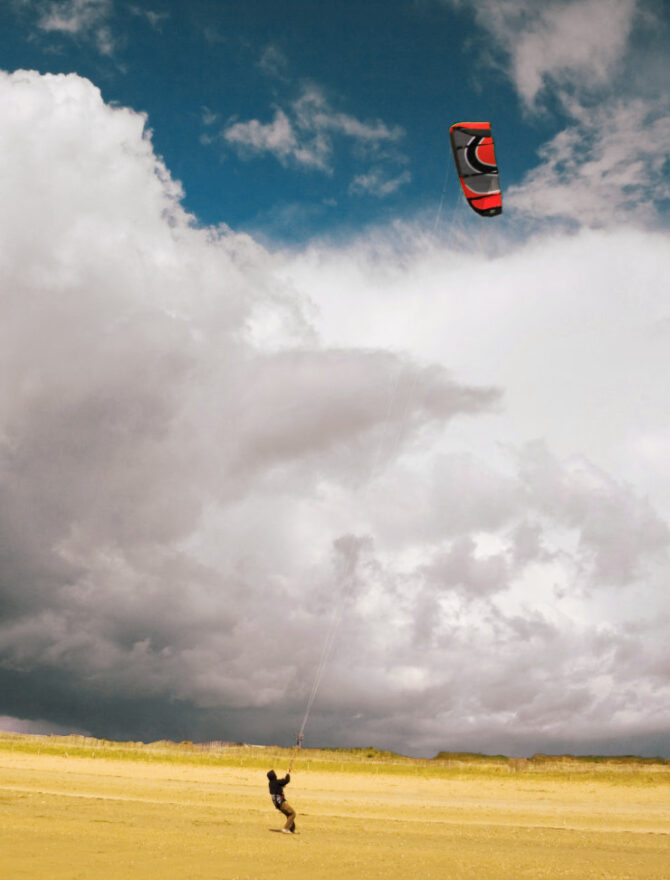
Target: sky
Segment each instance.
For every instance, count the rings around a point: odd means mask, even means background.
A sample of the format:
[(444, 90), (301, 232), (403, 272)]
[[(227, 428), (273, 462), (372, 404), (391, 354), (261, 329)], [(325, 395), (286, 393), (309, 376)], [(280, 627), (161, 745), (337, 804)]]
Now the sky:
[[(377, 747), (417, 756), (457, 749), (524, 756), (539, 752), (670, 755), (670, 297), (668, 4), (659, 0), (397, 0), (322, 4), (306, 0), (127, 4), (118, 0), (5, 0), (0, 5), (0, 729), (136, 740), (214, 740), (291, 745), (306, 715), (305, 746)], [(463, 200), (448, 143), (449, 124), (466, 120), (491, 121), (504, 196), (501, 217), (477, 217)]]

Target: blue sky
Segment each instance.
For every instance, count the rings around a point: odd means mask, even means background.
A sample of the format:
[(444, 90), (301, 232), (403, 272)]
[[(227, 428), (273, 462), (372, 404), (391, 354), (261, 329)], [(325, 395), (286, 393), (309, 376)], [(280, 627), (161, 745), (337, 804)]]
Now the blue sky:
[[(29, 68), (45, 72), (76, 72), (98, 84), (105, 100), (147, 112), (155, 147), (185, 189), (185, 205), (204, 224), (226, 223), (235, 228), (261, 230), (271, 238), (300, 241), (316, 234), (332, 233), (422, 212), (437, 212), (447, 170), (449, 207), (454, 207), (458, 193), (451, 165), (447, 131), (451, 122), (476, 118), (493, 121), (505, 182), (513, 185), (536, 160), (536, 151), (555, 121), (525, 114), (511, 82), (494, 60), (498, 53), (486, 35), (475, 30), (469, 9), (456, 10), (438, 2), (385, 2), (321, 4), (306, 2), (196, 3), (91, 4), (97, 15), (75, 32), (63, 28), (74, 19), (63, 18), (60, 30), (46, 30), (45, 4), (4, 4), (1, 45), (4, 69)], [(221, 136), (232, 120), (272, 123), (277, 108), (293, 116), (296, 102), (310, 90), (321, 96), (328, 116), (344, 115), (367, 126), (384, 125), (387, 136), (368, 140), (330, 129), (331, 144), (321, 167), (261, 152), (242, 155)], [(77, 5), (65, 9), (75, 16)]]
[[(670, 559), (670, 306), (668, 5), (660, 0), (436, 0), (378, 3), (126, 3), (119, 0), (10, 0), (0, 11), (0, 728), (80, 732), (111, 738), (293, 742), (325, 644), (332, 644), (306, 731), (305, 745), (370, 745), (426, 756), (447, 749), (527, 754), (556, 751), (670, 755), (669, 593)], [(480, 219), (461, 198), (447, 142), (450, 122), (492, 121), (503, 188), (503, 216)]]

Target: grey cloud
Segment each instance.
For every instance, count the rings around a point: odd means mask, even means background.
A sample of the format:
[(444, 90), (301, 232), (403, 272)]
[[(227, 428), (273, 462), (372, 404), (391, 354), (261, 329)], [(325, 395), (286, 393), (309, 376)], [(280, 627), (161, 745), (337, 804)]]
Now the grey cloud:
[[(474, 452), (447, 451), (457, 418), (491, 416), (502, 407), (499, 389), (462, 383), (442, 366), (383, 349), (320, 343), (310, 320), (308, 284), (292, 289), (289, 256), (272, 257), (247, 236), (195, 228), (179, 204), (179, 189), (154, 154), (141, 115), (104, 106), (97, 89), (79, 77), (0, 76), (0, 109), (7, 167), (0, 204), (0, 247), (8, 281), (0, 293), (0, 364), (5, 379), (0, 404), (0, 713), (122, 738), (231, 739), (287, 743), (295, 733), (332, 620), (338, 632), (312, 719), (310, 743), (378, 745), (423, 752), (467, 744), (593, 741), (595, 735), (655, 743), (666, 720), (668, 674), (656, 647), (662, 643), (662, 597), (667, 529), (657, 512), (631, 488), (584, 460), (563, 460), (541, 445), (523, 448), (504, 465)], [(607, 586), (628, 602), (636, 589), (660, 621), (656, 627), (631, 612), (623, 622), (615, 616)], [(44, 137), (33, 138), (38, 117)]]
[(9, 716), (0, 716), (0, 731), (14, 732), (31, 735), (61, 735), (76, 734), (85, 736), (89, 736), (91, 732), (84, 730), (73, 730), (71, 726), (67, 726), (61, 727), (52, 721), (46, 721), (38, 719), (32, 720), (21, 719)]
[(538, 559), (542, 560), (548, 558), (549, 552), (542, 543), (542, 527), (536, 522), (521, 520), (514, 528), (511, 536), (512, 540), (512, 555), (515, 565), (521, 566)]
[(508, 570), (507, 562), (503, 554), (495, 554), (482, 558), (475, 557), (476, 545), (471, 536), (462, 536), (453, 541), (448, 551), (438, 556), (426, 573), (434, 586), (444, 590), (454, 589), (467, 592), (471, 596), (487, 595), (505, 588), (507, 584)]
[[(375, 443), (364, 445), (365, 436), (392, 430), (401, 435), (432, 421), (443, 422), (459, 414), (486, 410), (500, 396), (495, 389), (467, 388), (454, 383), (440, 367), (419, 367), (383, 352), (335, 350), (295, 350), (255, 359), (240, 388), (241, 403), (236, 434), (243, 460), (284, 460), (323, 452), (349, 444), (359, 461), (365, 463), (375, 452)], [(403, 386), (411, 388), (411, 398), (401, 410), (390, 407), (394, 394), (401, 394)]]
[[(101, 733), (112, 705), (127, 706), (127, 732), (139, 723), (145, 737), (153, 725), (137, 722), (143, 700), (174, 727), (173, 700), (187, 707), (195, 726), (210, 712), (236, 712), (271, 706), (294, 684), (301, 696), (322, 635), (323, 610), (338, 584), (334, 559), (364, 550), (349, 546), (318, 497), (324, 482), (340, 492), (369, 479), (374, 466), (389, 464), (423, 429), (490, 408), (497, 391), (460, 385), (440, 367), (422, 366), (384, 351), (318, 348), (296, 298), (273, 277), (273, 260), (247, 237), (195, 229), (179, 205), (180, 190), (153, 154), (141, 115), (104, 106), (97, 89), (79, 77), (2, 76), (3, 129), (14, 144), (5, 159), (16, 172), (4, 179), (3, 256), (10, 282), (3, 290), (2, 363), (7, 382), (0, 404), (2, 416), (0, 531), (2, 536), (0, 664), (14, 689), (23, 678), (36, 704), (8, 696), (7, 713), (43, 717), (36, 708), (44, 682), (56, 679), (68, 710), (44, 704), (58, 725), (68, 713), (73, 725)], [(281, 350), (264, 351), (254, 334), (265, 321), (279, 328)], [(394, 385), (413, 392), (403, 409), (388, 407)], [(44, 137), (34, 140), (31, 121), (40, 113)], [(311, 513), (324, 522), (307, 538)], [(390, 430), (394, 443), (382, 448)]]
[(514, 480), (492, 468), (487, 462), (467, 452), (440, 456), (436, 461), (432, 477), (434, 507), (430, 514), (448, 535), (479, 528), (496, 530), (508, 523), (518, 504), (517, 486)]
[(576, 458), (565, 462), (558, 462), (540, 442), (527, 446), (520, 463), (521, 478), (532, 502), (542, 514), (551, 516), (577, 532), (583, 564), (591, 566), (596, 582), (614, 585), (628, 583), (644, 570), (646, 565), (666, 553), (670, 540), (670, 530), (646, 500), (640, 498), (628, 487), (619, 484), (585, 460)]
[[(533, 447), (525, 453), (538, 469), (532, 480), (536, 484), (546, 481), (542, 494), (528, 507), (528, 474), (521, 470), (516, 491), (524, 504), (510, 504), (497, 535), (504, 548), (494, 552), (477, 548), (471, 536), (464, 534), (436, 553), (433, 545), (434, 563), (408, 571), (397, 570), (377, 556), (379, 572), (367, 578), (367, 588), (374, 594), (377, 582), (386, 584), (388, 599), (381, 621), (370, 618), (361, 631), (376, 632), (379, 626), (396, 626), (397, 637), (390, 651), (355, 652), (365, 670), (387, 670), (380, 680), (375, 673), (376, 711), (394, 715), (393, 736), (407, 724), (398, 718), (397, 709), (380, 695), (385, 685), (402, 695), (403, 704), (420, 705), (421, 718), (444, 716), (442, 724), (450, 743), (466, 741), (496, 716), (501, 718), (496, 737), (506, 741), (529, 742), (529, 734), (510, 734), (509, 729), (535, 731), (536, 740), (594, 742), (595, 730), (620, 730), (633, 737), (629, 717), (658, 716), (660, 730), (668, 718), (657, 698), (668, 689), (667, 669), (655, 648), (663, 644), (663, 618), (644, 630), (647, 637), (631, 640), (616, 622), (608, 623), (607, 604), (593, 608), (594, 622), (562, 619), (560, 606), (552, 607), (549, 619), (538, 609), (547, 606), (539, 593), (540, 608), (533, 610), (533, 594), (528, 592), (518, 614), (503, 612), (510, 591), (529, 566), (539, 568), (535, 577), (542, 580), (541, 567), (564, 566), (565, 559), (544, 547), (552, 528), (585, 528), (585, 542), (597, 541), (601, 556), (583, 576), (592, 587), (633, 584), (641, 566), (650, 566), (664, 545), (664, 526), (654, 514), (660, 544), (647, 544), (647, 527), (641, 529), (625, 551), (636, 557), (621, 568), (607, 528), (595, 537), (587, 526), (590, 515), (601, 505), (603, 486), (606, 490), (603, 519), (611, 525), (641, 503), (629, 491), (622, 489), (593, 469), (587, 469), (592, 480), (573, 486), (571, 463), (560, 464), (550, 454)], [(362, 730), (377, 729), (372, 714), (360, 720)], [(418, 721), (406, 736), (415, 743), (420, 740)], [(462, 719), (477, 718), (477, 730), (468, 729)], [(651, 699), (647, 682), (655, 681), (656, 697)], [(641, 650), (644, 643), (654, 647), (650, 658)], [(604, 565), (610, 549), (613, 555), (609, 569)], [(568, 486), (554, 483), (559, 472)], [(431, 741), (440, 737), (435, 723)], [(348, 621), (349, 634), (355, 631), (354, 623)], [(534, 521), (526, 518), (535, 508)]]

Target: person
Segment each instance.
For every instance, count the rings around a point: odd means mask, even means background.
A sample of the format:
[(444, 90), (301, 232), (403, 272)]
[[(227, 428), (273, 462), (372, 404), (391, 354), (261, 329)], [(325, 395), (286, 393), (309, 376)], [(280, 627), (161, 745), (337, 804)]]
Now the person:
[(288, 772), (283, 779), (278, 779), (274, 770), (271, 770), (266, 774), (269, 781), (269, 790), (272, 801), (276, 809), (280, 811), (287, 817), (285, 825), (281, 830), (285, 833), (296, 833), (295, 821), (296, 813), (286, 800), (283, 792), (284, 786), (290, 782), (290, 776)]

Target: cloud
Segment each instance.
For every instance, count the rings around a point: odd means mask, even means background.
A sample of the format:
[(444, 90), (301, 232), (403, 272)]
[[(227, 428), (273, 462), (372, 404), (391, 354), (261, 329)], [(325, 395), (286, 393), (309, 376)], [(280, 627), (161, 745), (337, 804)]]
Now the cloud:
[(476, 21), (507, 56), (510, 76), (527, 107), (532, 109), (536, 106), (546, 88), (555, 89), (570, 86), (582, 92), (608, 83), (614, 69), (624, 56), (640, 5), (639, 0), (551, 0), (540, 5), (526, 0), (485, 0), (475, 3), (465, 0), (444, 0), (450, 6), (471, 8)]
[[(668, 198), (666, 152), (659, 145), (667, 142), (670, 106), (655, 77), (658, 34), (667, 33), (667, 25), (651, 4), (635, 0), (557, 0), (539, 5), (522, 0), (507, 0), (473, 5), (475, 19), (487, 34), (487, 45), (511, 79), (527, 111), (549, 115), (549, 109), (557, 110), (563, 127), (539, 151), (540, 162), (519, 185), (506, 190), (505, 205), (538, 220), (556, 220), (595, 226), (644, 221), (650, 224), (656, 221)], [(650, 70), (649, 76), (641, 77), (640, 70)]]
[(307, 731), (309, 743), (374, 744), (424, 754), (451, 747), (521, 751), (624, 742), (668, 750), (670, 675), (667, 664), (669, 473), (656, 465), (670, 419), (667, 400), (668, 318), (662, 279), (668, 272), (667, 233), (628, 226), (570, 233), (547, 229), (522, 242), (489, 227), (481, 248), (439, 241), (410, 224), (375, 231), (337, 246), (314, 242), (303, 250), (270, 253), (248, 236), (197, 226), (181, 206), (182, 190), (154, 151), (143, 114), (106, 105), (94, 85), (79, 76), (0, 75), (0, 256), (4, 280), (0, 301), (0, 608), (0, 685), (4, 715), (122, 738), (232, 739), (286, 743), (295, 735), (329, 633), (336, 633)]
[(163, 22), (171, 16), (168, 12), (160, 13), (150, 10), (144, 9), (134, 5), (128, 7), (132, 15), (145, 19), (154, 30), (161, 31)]
[[(371, 707), (356, 729), (364, 742), (381, 736), (385, 725), (427, 748), (449, 727), (451, 743), (509, 742), (515, 749), (540, 748), (542, 740), (578, 750), (615, 736), (630, 743), (647, 729), (667, 730), (668, 717), (654, 697), (646, 704), (636, 695), (649, 692), (640, 652), (643, 641), (660, 645), (667, 626), (663, 582), (667, 566), (669, 509), (652, 442), (645, 468), (627, 437), (647, 435), (645, 424), (665, 425), (670, 415), (658, 378), (663, 372), (666, 308), (657, 282), (664, 274), (666, 234), (625, 229), (564, 235), (548, 232), (521, 245), (499, 240), (493, 230), (481, 245), (489, 260), (478, 249), (458, 252), (434, 244), (404, 226), (396, 237), (376, 235), (341, 250), (314, 246), (291, 265), (293, 284), (310, 289), (320, 311), (318, 328), (330, 345), (344, 338), (387, 347), (404, 346), (427, 357), (445, 357), (457, 372), (475, 382), (494, 375), (505, 391), (500, 412), (458, 427), (455, 443), (445, 437), (438, 456), (403, 460), (367, 500), (375, 549), (367, 564), (367, 593), (358, 603), (369, 615), (359, 631), (375, 632), (383, 614), (392, 633), (360, 662), (377, 673), (369, 686), (382, 694), (392, 680), (408, 706), (405, 715), (391, 697), (378, 709), (366, 690), (359, 702)], [(633, 619), (645, 634), (630, 647), (639, 661), (631, 668), (620, 650)], [(565, 451), (559, 456), (543, 442), (526, 442), (538, 434)], [(423, 735), (411, 715), (434, 718)], [(402, 407), (406, 398), (399, 392), (393, 406)]]
[(531, 106), (547, 80), (561, 83), (566, 81), (581, 88), (591, 88), (607, 82), (614, 67), (624, 54), (632, 28), (637, 4), (634, 0), (588, 0), (542, 7), (532, 25), (525, 30), (516, 44), (510, 41), (510, 48), (513, 58), (513, 75), (518, 88), (525, 101)]
[(306, 86), (287, 112), (277, 107), (271, 122), (263, 123), (255, 119), (244, 122), (233, 121), (222, 130), (222, 138), (239, 152), (242, 157), (266, 154), (272, 155), (284, 165), (291, 164), (331, 172), (336, 139), (343, 138), (352, 142), (366, 153), (373, 153), (380, 144), (398, 142), (405, 134), (400, 127), (390, 127), (380, 120), (362, 121), (350, 115), (333, 110), (323, 92), (315, 86)]
[[(512, 3), (510, 9), (498, 4), (494, 27), (497, 36), (502, 38), (511, 56), (513, 78), (519, 92), (528, 106), (533, 106), (544, 86), (549, 83), (561, 86), (568, 84), (581, 90), (594, 88), (607, 83), (616, 64), (620, 62), (627, 48), (638, 4), (633, 0), (572, 0), (542, 5), (529, 14), (529, 4)], [(519, 13), (524, 17), (520, 32), (516, 31)]]
[(575, 112), (582, 118), (573, 125), (561, 131), (540, 149), (540, 165), (528, 173), (520, 186), (510, 188), (506, 193), (508, 205), (538, 218), (560, 218), (591, 225), (614, 224), (634, 220), (652, 222), (657, 216), (658, 206), (670, 199), (670, 189), (667, 180), (665, 151), (658, 146), (667, 142), (670, 135), (670, 115), (658, 115), (658, 108), (641, 99), (610, 103), (603, 109), (587, 113)]
[(549, 459), (541, 446), (533, 445), (527, 451), (523, 467), (528, 494), (537, 504), (540, 511), (569, 528), (578, 530), (579, 538), (575, 559), (581, 568), (584, 563), (591, 568), (589, 582), (612, 586), (633, 582), (641, 573), (645, 562), (667, 548), (670, 538), (670, 531), (646, 500), (637, 497), (629, 488), (618, 485), (610, 476), (600, 471), (587, 461), (576, 458), (561, 465)]
[(265, 47), (262, 53), (258, 65), (259, 69), (267, 76), (277, 79), (285, 79), (288, 66), (288, 60), (284, 52), (276, 45), (270, 44)]
[(54, 0), (39, 4), (40, 15), (37, 24), (40, 30), (90, 38), (102, 54), (110, 56), (114, 53), (115, 41), (107, 23), (112, 13), (112, 0)]
[(412, 177), (410, 171), (404, 171), (393, 177), (389, 178), (383, 169), (377, 168), (372, 168), (368, 173), (357, 175), (350, 185), (349, 192), (373, 195), (379, 198), (384, 198), (394, 193), (403, 186), (411, 181)]
[[(485, 413), (499, 398), (496, 389), (459, 383), (443, 366), (376, 349), (321, 345), (306, 315), (307, 297), (277, 277), (276, 259), (247, 237), (225, 230), (199, 230), (180, 206), (181, 189), (155, 155), (141, 114), (104, 105), (98, 90), (81, 77), (20, 72), (0, 77), (4, 176), (0, 222), (3, 231), (2, 366), (6, 391), (2, 398), (1, 472), (0, 663), (9, 715), (40, 719), (48, 709), (56, 723), (97, 730), (114, 702), (127, 720), (165, 700), (190, 707), (187, 713), (252, 711), (282, 698), (293, 675), (302, 682), (321, 637), (319, 623), (329, 602), (333, 548), (350, 529), (322, 501), (323, 494), (343, 495), (387, 468), (423, 434), (440, 433), (453, 419)], [(283, 623), (284, 640), (300, 646), (295, 659), (287, 658), (281, 642), (269, 639), (288, 604), (294, 609)], [(410, 404), (395, 412), (388, 408), (394, 388), (413, 395)], [(39, 702), (45, 681), (53, 682), (54, 705)], [(67, 719), (55, 705), (77, 707)]]
[(242, 156), (269, 152), (285, 165), (290, 158), (300, 164), (326, 169), (325, 155), (328, 151), (324, 141), (315, 140), (310, 146), (300, 146), (292, 125), (287, 116), (282, 110), (276, 109), (272, 123), (262, 123), (257, 120), (251, 120), (247, 122), (236, 122), (230, 125), (224, 130), (223, 137), (230, 144), (237, 148)]
[(0, 731), (17, 733), (31, 735), (64, 735), (73, 734), (87, 736), (88, 732), (84, 730), (74, 729), (68, 726), (59, 726), (52, 721), (38, 720), (26, 720), (4, 716), (0, 716)]

